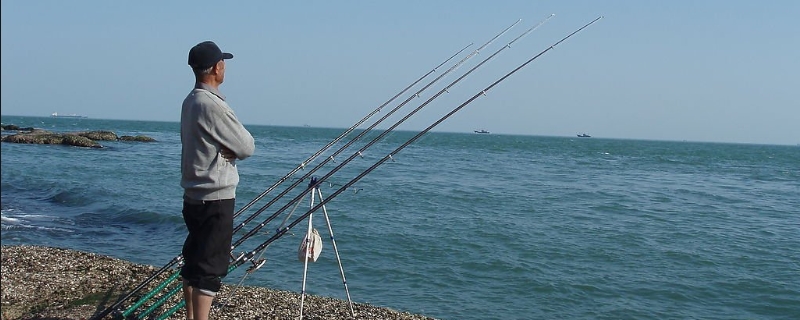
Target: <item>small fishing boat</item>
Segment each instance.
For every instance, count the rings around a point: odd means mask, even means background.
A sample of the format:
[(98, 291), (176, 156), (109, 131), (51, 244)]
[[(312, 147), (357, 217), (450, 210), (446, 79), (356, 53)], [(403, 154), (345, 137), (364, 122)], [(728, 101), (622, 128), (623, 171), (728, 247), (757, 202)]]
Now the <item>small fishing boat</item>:
[(582, 134), (578, 134), (577, 137), (579, 137), (586, 138), (591, 137), (591, 136), (585, 133), (580, 133)]
[(486, 130), (481, 129), (479, 130), (474, 130), (475, 133), (484, 134), (489, 134), (490, 132)]

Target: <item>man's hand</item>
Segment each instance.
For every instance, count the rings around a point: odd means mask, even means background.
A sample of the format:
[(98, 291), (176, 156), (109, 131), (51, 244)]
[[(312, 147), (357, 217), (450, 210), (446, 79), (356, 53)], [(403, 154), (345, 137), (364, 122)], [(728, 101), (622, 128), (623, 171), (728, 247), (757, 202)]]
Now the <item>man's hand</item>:
[(228, 149), (223, 147), (222, 149), (221, 147), (220, 153), (223, 158), (230, 162), (236, 159), (236, 156), (234, 152)]

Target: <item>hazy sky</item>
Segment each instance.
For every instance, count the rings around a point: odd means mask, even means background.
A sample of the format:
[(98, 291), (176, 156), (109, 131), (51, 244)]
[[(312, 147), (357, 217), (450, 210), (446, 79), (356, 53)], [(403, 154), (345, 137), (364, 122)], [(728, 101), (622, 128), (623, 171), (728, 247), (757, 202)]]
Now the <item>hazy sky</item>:
[(190, 46), (211, 39), (236, 57), (227, 64), (226, 80), (221, 89), (244, 124), (335, 127), (346, 128), (464, 46), (474, 42), (470, 52), (519, 18), (521, 23), (406, 107), (409, 111), (521, 33), (553, 13), (555, 17), (490, 61), (398, 129), (421, 129), (520, 64), (599, 15), (605, 18), (559, 45), (439, 126), (436, 131), (470, 132), (480, 128), (496, 133), (556, 136), (573, 136), (584, 131), (594, 137), (783, 144), (800, 144), (800, 1), (425, 1), (145, 1), (2, 1), (2, 82), (2, 115), (47, 116), (54, 112), (83, 114), (92, 118), (179, 121), (180, 103), (194, 83), (186, 60)]

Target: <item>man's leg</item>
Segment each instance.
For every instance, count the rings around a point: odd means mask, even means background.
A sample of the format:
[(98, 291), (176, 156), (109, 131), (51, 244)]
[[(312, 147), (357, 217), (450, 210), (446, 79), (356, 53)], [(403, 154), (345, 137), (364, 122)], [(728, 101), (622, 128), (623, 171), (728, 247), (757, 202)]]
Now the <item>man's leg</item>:
[[(192, 286), (191, 290), (192, 314), (194, 320), (207, 320), (210, 312), (214, 297), (221, 288), (221, 280), (227, 273), (230, 257), (233, 223), (234, 199), (228, 199), (205, 204), (198, 209), (194, 218), (202, 222), (197, 224), (198, 228), (194, 234), (204, 235), (193, 239), (196, 243), (195, 250), (192, 254), (194, 259), (191, 268), (188, 267), (188, 260), (184, 268), (196, 277), (190, 279)], [(187, 299), (187, 308), (189, 299)]]
[(192, 290), (192, 300), (193, 308), (194, 320), (208, 320), (210, 311), (214, 297), (205, 293), (201, 290)]
[(192, 293), (193, 293), (192, 287), (185, 281), (183, 281), (183, 289), (185, 305), (186, 315), (186, 319), (189, 320), (193, 320), (194, 318)]

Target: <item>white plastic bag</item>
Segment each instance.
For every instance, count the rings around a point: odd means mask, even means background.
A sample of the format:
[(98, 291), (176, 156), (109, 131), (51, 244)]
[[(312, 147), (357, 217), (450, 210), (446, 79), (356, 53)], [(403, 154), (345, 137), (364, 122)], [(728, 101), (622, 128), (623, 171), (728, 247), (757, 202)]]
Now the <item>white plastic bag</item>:
[[(309, 262), (315, 262), (320, 255), (322, 248), (322, 240), (320, 235), (318, 231), (314, 228), (311, 233), (307, 234), (302, 240), (298, 250), (298, 258), (300, 262), (304, 262), (307, 257)], [(306, 244), (309, 239), (310, 241), (310, 247)]]

